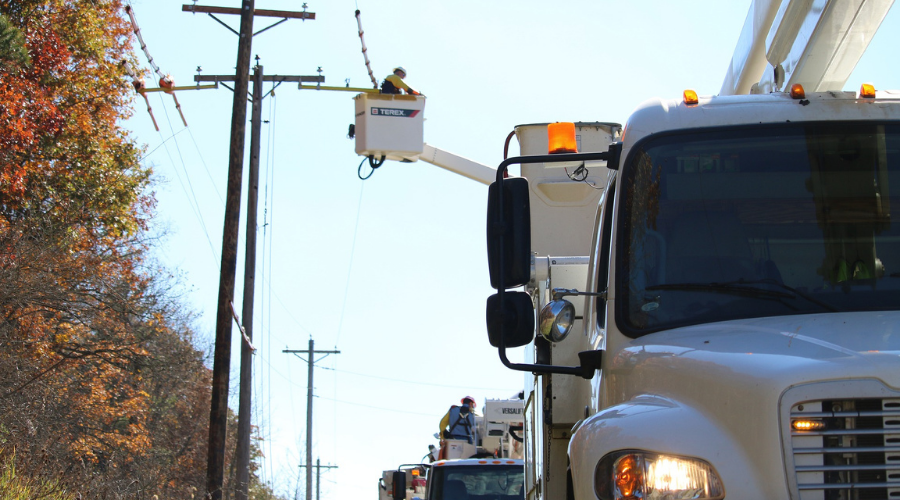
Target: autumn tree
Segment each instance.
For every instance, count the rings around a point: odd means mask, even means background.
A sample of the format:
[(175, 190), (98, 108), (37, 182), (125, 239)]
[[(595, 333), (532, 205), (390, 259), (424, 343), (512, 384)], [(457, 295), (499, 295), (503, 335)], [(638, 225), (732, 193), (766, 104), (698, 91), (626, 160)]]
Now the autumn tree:
[(206, 423), (210, 396), (205, 355), (195, 348), (189, 313), (181, 309), (165, 275), (148, 256), (147, 224), (155, 205), (149, 191), (151, 172), (139, 162), (140, 147), (118, 124), (130, 114), (131, 89), (124, 79), (121, 60), (134, 61), (129, 29), (119, 0), (0, 0), (0, 455), (18, 465), (17, 471), (44, 477), (87, 498), (189, 498), (205, 486)]

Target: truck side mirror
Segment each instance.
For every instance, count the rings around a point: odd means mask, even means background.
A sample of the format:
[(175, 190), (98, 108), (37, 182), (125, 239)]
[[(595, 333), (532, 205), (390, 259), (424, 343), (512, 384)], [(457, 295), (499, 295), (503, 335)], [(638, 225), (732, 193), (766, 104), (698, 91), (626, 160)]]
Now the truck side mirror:
[[(530, 209), (528, 181), (523, 178), (511, 178), (492, 183), (489, 188), (487, 218), (487, 238), (488, 260), (491, 285), (496, 289), (502, 287), (506, 289), (524, 285), (530, 281), (531, 261)], [(500, 203), (500, 186), (502, 186), (502, 207)]]
[(501, 324), (500, 317), (501, 302), (499, 294), (492, 295), (488, 298), (486, 312), (488, 334), (491, 345), (498, 348), (501, 346), (501, 336), (506, 332), (505, 347), (518, 347), (526, 345), (533, 340), (535, 331), (534, 308), (531, 296), (524, 292), (505, 292), (503, 296), (504, 307), (503, 312), (503, 321), (506, 325), (505, 330)]
[(394, 471), (392, 475), (392, 486), (391, 497), (395, 500), (406, 500), (406, 472), (401, 470), (402, 471)]

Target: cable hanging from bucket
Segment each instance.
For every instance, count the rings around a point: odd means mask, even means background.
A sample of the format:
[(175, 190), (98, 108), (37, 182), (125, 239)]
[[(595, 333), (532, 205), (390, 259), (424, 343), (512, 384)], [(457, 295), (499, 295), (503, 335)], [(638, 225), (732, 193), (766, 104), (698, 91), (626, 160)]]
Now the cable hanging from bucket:
[[(371, 177), (375, 170), (384, 164), (386, 158), (383, 154), (379, 159), (376, 159), (374, 155), (370, 155), (363, 158), (361, 162), (358, 167), (358, 177), (362, 180), (366, 180)], [(368, 174), (364, 176), (362, 173), (362, 166), (368, 161), (371, 169)]]

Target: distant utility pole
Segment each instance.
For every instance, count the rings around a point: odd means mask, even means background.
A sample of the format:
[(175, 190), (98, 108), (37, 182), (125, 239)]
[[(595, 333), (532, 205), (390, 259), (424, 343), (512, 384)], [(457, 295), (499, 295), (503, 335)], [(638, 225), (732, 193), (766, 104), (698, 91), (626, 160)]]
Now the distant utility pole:
[[(321, 469), (324, 468), (328, 469), (333, 468), (339, 468), (336, 466), (330, 466), (332, 465), (322, 466), (320, 464), (320, 460), (317, 458), (315, 466), (299, 465), (300, 468), (307, 467), (308, 469), (312, 467), (316, 467), (316, 499), (320, 500), (320, 494), (321, 490), (320, 483)], [(307, 500), (311, 500), (308, 497)], [(309, 491), (307, 494), (310, 495)]]
[[(314, 341), (310, 338), (308, 351), (283, 349), (283, 353), (291, 353), (303, 360), (299, 353), (307, 353), (308, 371), (307, 417), (306, 465), (312, 464), (312, 422), (313, 382), (313, 368), (315, 363), (330, 354), (339, 354), (341, 351), (314, 351)], [(311, 500), (312, 492), (312, 466), (306, 466), (306, 500)], [(314, 360), (314, 354), (326, 354), (321, 358)]]
[[(239, 225), (239, 212), (246, 126), (247, 99), (254, 16), (279, 17), (283, 19), (256, 33), (260, 33), (291, 18), (306, 19), (315, 19), (315, 13), (255, 10), (255, 0), (243, 0), (241, 9), (204, 6), (192, 5), (183, 5), (183, 11), (192, 13), (203, 12), (239, 36), (236, 74), (230, 78), (234, 83), (234, 92), (227, 187), (216, 323), (216, 334), (212, 382), (207, 475), (207, 499), (220, 500), (223, 492), (228, 390), (230, 365), (233, 306)], [(240, 14), (240, 32), (235, 31), (212, 14)], [(247, 499), (248, 480), (241, 484), (239, 498)], [(244, 323), (252, 326), (252, 298), (249, 319), (245, 313)], [(249, 424), (244, 448), (249, 458)], [(248, 335), (244, 343), (249, 350), (251, 337)], [(255, 219), (252, 232), (255, 236)], [(255, 237), (253, 251), (255, 259)]]

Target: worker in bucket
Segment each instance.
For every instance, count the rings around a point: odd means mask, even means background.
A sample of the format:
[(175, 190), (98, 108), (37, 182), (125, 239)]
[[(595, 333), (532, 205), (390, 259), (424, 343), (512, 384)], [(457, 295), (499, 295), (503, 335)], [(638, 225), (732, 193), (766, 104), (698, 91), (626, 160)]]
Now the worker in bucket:
[(409, 87), (403, 80), (406, 76), (406, 72), (404, 68), (399, 66), (394, 69), (392, 74), (386, 77), (381, 86), (381, 94), (401, 94), (401, 90), (411, 95), (421, 95), (419, 92)]
[(470, 444), (476, 444), (476, 433), (474, 409), (476, 405), (474, 398), (467, 396), (461, 400), (460, 406), (455, 405), (451, 406), (446, 415), (442, 418), (440, 423), (441, 435), (443, 439), (450, 439), (465, 440)]

